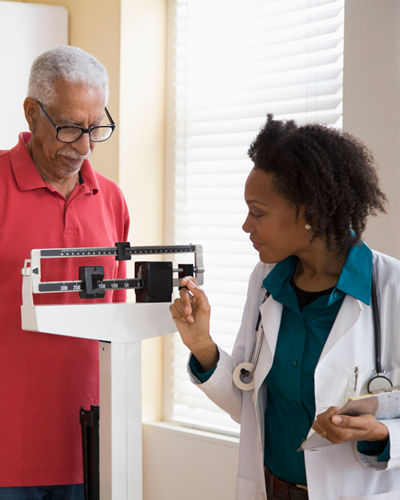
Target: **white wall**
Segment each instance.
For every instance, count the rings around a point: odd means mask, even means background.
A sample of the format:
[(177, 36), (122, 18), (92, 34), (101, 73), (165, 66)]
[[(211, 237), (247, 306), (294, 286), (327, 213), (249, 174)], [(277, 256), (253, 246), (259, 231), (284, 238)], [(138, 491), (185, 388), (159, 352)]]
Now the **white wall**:
[(371, 217), (364, 238), (371, 247), (400, 258), (400, 232), (398, 226), (400, 210), (400, 25), (400, 2), (396, 0), (346, 0), (345, 11), (344, 74), (344, 108), (343, 129), (357, 136), (372, 150), (380, 167), (379, 172), (382, 190), (387, 194), (390, 203), (387, 208), (387, 215)]
[(0, 80), (0, 103), (1, 107), (0, 134), (0, 150), (12, 147), (17, 143), (17, 133), (28, 129), (23, 111), (23, 101), (26, 97), (30, 67), (35, 57), (44, 51), (59, 45), (68, 44), (68, 13), (64, 7), (59, 7), (0, 1), (0, 66), (2, 70), (2, 76)]
[(236, 438), (218, 437), (209, 433), (182, 428), (178, 429), (166, 424), (144, 424), (143, 429), (143, 439), (145, 444), (143, 460), (144, 480), (143, 486), (144, 500), (228, 500), (234, 498), (235, 478), (237, 463), (238, 442)]

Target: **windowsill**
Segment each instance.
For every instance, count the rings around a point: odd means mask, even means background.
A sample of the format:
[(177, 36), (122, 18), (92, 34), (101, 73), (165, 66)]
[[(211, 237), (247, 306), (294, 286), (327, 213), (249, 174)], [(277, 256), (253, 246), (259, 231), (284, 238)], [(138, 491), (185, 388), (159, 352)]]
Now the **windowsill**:
[(226, 446), (234, 447), (238, 447), (239, 441), (239, 437), (230, 436), (219, 433), (200, 430), (173, 423), (162, 421), (155, 422), (143, 422), (144, 427), (157, 429), (158, 431), (178, 435), (182, 437), (186, 435), (192, 439), (215, 443)]

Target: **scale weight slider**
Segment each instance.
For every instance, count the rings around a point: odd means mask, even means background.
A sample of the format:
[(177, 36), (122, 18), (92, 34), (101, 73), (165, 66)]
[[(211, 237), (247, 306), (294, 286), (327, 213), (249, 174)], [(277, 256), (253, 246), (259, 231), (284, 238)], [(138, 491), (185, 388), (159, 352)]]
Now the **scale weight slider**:
[(173, 282), (173, 273), (172, 262), (161, 261), (157, 262), (151, 261), (135, 261), (135, 277), (143, 281), (143, 288), (139, 288), (135, 289), (136, 298), (136, 302), (171, 302), (172, 298)]
[(194, 265), (192, 264), (178, 264), (178, 275), (179, 279), (181, 279), (190, 276), (194, 276)]
[(90, 299), (97, 298), (104, 298), (105, 294), (105, 289), (98, 288), (98, 282), (103, 280), (104, 276), (104, 266), (79, 266), (79, 278), (83, 284), (83, 290), (79, 292), (80, 298)]

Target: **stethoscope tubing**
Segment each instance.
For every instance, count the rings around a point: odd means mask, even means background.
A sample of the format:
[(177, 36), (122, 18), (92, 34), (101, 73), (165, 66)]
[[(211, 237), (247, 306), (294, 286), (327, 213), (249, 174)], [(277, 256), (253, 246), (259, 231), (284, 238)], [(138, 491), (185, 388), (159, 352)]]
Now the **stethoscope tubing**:
[(371, 296), (371, 305), (373, 314), (374, 334), (375, 356), (375, 366), (377, 375), (382, 373), (381, 362), (381, 332), (380, 323), (379, 310), (377, 298), (376, 286), (374, 272), (372, 273)]
[[(371, 293), (371, 305), (373, 316), (374, 337), (375, 357), (375, 370), (376, 374), (370, 379), (367, 386), (369, 392), (378, 392), (381, 390), (387, 390), (394, 386), (390, 380), (382, 369), (381, 358), (381, 330), (379, 310), (376, 287), (375, 267), (372, 270)], [(259, 312), (258, 318), (256, 324), (253, 342), (248, 362), (240, 363), (234, 371), (234, 375), (233, 379), (238, 388), (242, 390), (250, 390), (253, 386), (253, 375), (258, 362), (263, 342), (264, 333), (261, 321), (261, 312)], [(271, 295), (267, 290), (262, 303)], [(245, 375), (246, 380), (244, 383), (242, 375)]]

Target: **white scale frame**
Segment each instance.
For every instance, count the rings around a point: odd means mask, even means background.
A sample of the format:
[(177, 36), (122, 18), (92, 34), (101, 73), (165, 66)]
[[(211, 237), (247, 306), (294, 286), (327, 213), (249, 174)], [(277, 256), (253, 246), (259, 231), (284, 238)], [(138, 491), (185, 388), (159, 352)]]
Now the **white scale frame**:
[[(100, 500), (139, 500), (143, 499), (142, 482), (142, 472), (141, 369), (141, 340), (172, 333), (177, 330), (169, 311), (169, 303), (122, 303), (51, 305), (34, 305), (33, 296), (40, 282), (40, 258), (41, 250), (36, 249), (31, 251), (31, 260), (27, 259), (21, 272), (23, 276), (21, 313), (22, 329), (32, 331), (88, 339), (99, 340), (99, 369), (100, 411), (99, 430), (100, 464)], [(202, 255), (201, 246), (196, 245), (196, 267), (202, 272)], [(198, 276), (198, 283), (202, 283), (202, 273)], [(33, 268), (39, 272), (32, 273)]]

